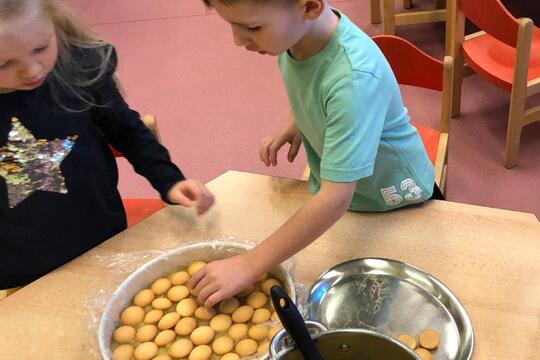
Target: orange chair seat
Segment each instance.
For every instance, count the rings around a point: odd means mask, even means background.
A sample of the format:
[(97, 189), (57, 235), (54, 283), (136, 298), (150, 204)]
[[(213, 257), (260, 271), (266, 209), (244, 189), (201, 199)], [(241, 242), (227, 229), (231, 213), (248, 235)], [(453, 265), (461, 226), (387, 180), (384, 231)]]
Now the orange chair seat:
[(165, 206), (164, 202), (159, 199), (122, 199), (124, 207), (126, 212), (127, 218), (127, 226), (129, 227), (140, 221), (161, 209)]
[[(478, 73), (483, 77), (497, 86), (509, 92), (511, 91), (516, 57), (516, 49), (496, 39), (488, 34), (486, 34), (467, 40), (462, 45), (464, 58), (474, 71)], [(529, 81), (540, 77), (540, 29), (535, 27), (533, 31), (533, 36), (531, 48), (528, 76)]]
[(427, 153), (433, 165), (435, 165), (438, 149), (440, 136), (440, 132), (434, 129), (420, 125), (414, 124), (414, 125), (418, 131), (423, 143)]

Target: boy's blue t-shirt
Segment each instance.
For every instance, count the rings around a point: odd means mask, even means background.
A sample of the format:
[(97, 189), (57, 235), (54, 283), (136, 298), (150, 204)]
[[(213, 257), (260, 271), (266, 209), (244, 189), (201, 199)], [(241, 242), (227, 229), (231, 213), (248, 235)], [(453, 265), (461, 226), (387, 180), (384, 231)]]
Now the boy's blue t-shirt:
[(288, 95), (290, 106), (305, 147), (311, 172), (309, 182), (311, 193), (319, 191), (321, 179), (336, 182), (348, 182), (357, 181), (356, 189), (349, 210), (364, 211), (384, 211), (427, 200), (432, 196), (434, 181), (434, 171), (417, 130), (410, 122), (407, 110), (403, 105), (399, 87), (390, 66), (376, 44), (344, 15), (336, 12), (341, 18), (333, 36), (324, 49), (307, 60), (297, 61), (286, 52), (279, 56), (278, 62)]

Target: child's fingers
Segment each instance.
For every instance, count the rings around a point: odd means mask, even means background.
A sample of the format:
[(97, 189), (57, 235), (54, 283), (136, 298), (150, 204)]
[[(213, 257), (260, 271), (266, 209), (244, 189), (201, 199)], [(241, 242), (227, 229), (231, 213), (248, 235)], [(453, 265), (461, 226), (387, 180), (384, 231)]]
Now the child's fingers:
[(292, 141), (291, 146), (288, 152), (288, 158), (289, 162), (293, 162), (298, 153), (302, 142), (300, 138), (296, 138)]
[(210, 283), (199, 291), (197, 297), (200, 303), (204, 304), (208, 298), (209, 297), (213, 294), (219, 290), (219, 286), (213, 283)]
[(213, 205), (214, 201), (214, 200), (213, 196), (206, 196), (208, 195), (204, 196), (198, 201), (197, 206), (197, 211), (198, 215), (202, 215), (204, 213)]
[(188, 287), (192, 290), (194, 290), (202, 279), (203, 279), (206, 273), (205, 271), (205, 267), (199, 269), (191, 278), (188, 283)]
[(205, 275), (197, 284), (195, 288), (192, 290), (193, 294), (194, 294), (198, 297), (201, 291), (205, 288), (210, 284), (210, 281), (209, 276)]
[(259, 153), (261, 161), (267, 166), (271, 165), (270, 164), (269, 157), (269, 149), (270, 143), (266, 141), (268, 140), (266, 139), (264, 139), (259, 148)]
[(282, 146), (285, 143), (283, 142), (279, 142), (275, 141), (270, 145), (269, 150), (269, 155), (270, 161), (273, 166), (276, 166), (277, 164), (277, 155), (279, 150)]
[(202, 193), (204, 198), (212, 205), (215, 199), (214, 195), (210, 191), (209, 189), (204, 186), (202, 188)]
[(194, 201), (199, 201), (199, 200), (202, 196), (204, 192), (205, 187), (204, 186), (200, 181), (192, 179), (188, 182), (182, 192), (186, 196), (191, 200)]
[(169, 200), (174, 203), (187, 207), (191, 207), (191, 200), (179, 189), (174, 189), (169, 195)]
[(214, 195), (201, 183), (196, 196), (197, 206), (197, 211), (198, 215), (200, 215), (207, 211), (213, 204), (214, 202)]
[(222, 294), (224, 293), (220, 291), (216, 291), (218, 292), (215, 292), (207, 298), (203, 305), (206, 307), (212, 307), (218, 303), (226, 298), (228, 298)]
[(268, 151), (266, 147), (260, 146), (259, 150), (259, 154), (260, 160), (268, 166), (267, 163), (267, 155)]

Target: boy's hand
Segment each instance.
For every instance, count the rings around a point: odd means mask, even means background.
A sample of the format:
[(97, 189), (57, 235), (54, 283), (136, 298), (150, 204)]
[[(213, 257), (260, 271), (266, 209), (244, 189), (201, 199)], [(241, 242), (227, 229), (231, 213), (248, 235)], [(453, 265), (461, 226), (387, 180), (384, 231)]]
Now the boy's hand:
[(257, 274), (255, 274), (253, 264), (243, 255), (239, 255), (211, 262), (196, 272), (190, 280), (188, 286), (198, 297), (199, 302), (203, 304), (207, 307), (211, 307), (223, 300), (231, 297), (255, 283), (257, 279)]
[(188, 179), (187, 180), (179, 181), (170, 188), (167, 194), (169, 201), (186, 207), (192, 207), (192, 201), (196, 201), (196, 209), (198, 216), (204, 213), (214, 204), (214, 196), (199, 180)]
[(298, 153), (302, 141), (300, 135), (293, 118), (290, 115), (289, 118), (281, 129), (273, 135), (263, 139), (260, 146), (259, 151), (261, 161), (264, 162), (267, 167), (271, 165), (276, 166), (277, 164), (277, 153), (285, 143), (291, 144), (287, 157), (289, 162), (293, 162)]

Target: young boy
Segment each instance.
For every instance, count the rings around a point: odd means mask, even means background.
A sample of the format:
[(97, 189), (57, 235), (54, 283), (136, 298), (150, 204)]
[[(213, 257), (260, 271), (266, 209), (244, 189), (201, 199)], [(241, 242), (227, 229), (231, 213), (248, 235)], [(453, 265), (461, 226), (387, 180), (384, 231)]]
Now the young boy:
[(402, 102), (397, 82), (388, 63), (374, 42), (343, 14), (331, 8), (326, 0), (204, 0), (207, 5), (213, 7), (221, 17), (231, 25), (235, 44), (260, 53), (278, 56), (278, 61), (289, 99), (291, 114), (279, 132), (261, 142), (260, 158), (268, 166), (277, 164), (277, 152), (286, 142), (290, 142), (289, 162), (295, 158), (301, 139), (306, 150), (310, 169), (309, 187), (314, 196), (280, 228), (252, 250), (242, 255), (210, 263), (195, 274), (190, 283), (206, 306), (210, 306), (237, 293), (254, 282), (257, 278), (311, 243), (329, 228), (349, 209), (355, 211), (386, 211), (431, 199), (434, 188), (434, 171), (417, 131), (410, 123), (407, 111)]

